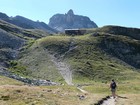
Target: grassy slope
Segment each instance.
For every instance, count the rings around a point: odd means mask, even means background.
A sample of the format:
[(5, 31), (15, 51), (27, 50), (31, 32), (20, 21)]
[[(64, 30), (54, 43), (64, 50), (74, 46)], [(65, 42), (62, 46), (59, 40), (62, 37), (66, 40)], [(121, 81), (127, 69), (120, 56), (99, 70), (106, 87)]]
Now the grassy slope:
[(33, 46), (29, 48), (26, 52), (22, 52), (27, 54), (23, 55), (25, 54), (23, 54), (20, 60), (20, 63), (21, 61), (23, 66), (24, 64), (27, 68), (27, 70), (31, 70), (32, 71), (31, 74), (28, 75), (35, 78), (49, 79), (57, 81), (59, 81), (63, 80), (60, 74), (57, 70), (57, 69), (51, 61), (46, 52), (44, 48), (40, 46), (39, 47), (36, 41)]
[[(72, 71), (73, 69), (74, 78), (77, 80), (83, 78), (93, 80), (98, 80), (107, 81), (113, 78), (117, 79), (118, 81), (132, 79), (139, 79), (139, 75), (140, 75), (136, 70), (127, 64), (120, 60), (110, 55), (103, 51), (98, 47), (102, 39), (103, 39), (107, 36), (102, 36), (95, 37), (91, 35), (87, 35), (83, 36), (78, 36), (74, 37), (64, 36), (53, 36), (40, 39), (36, 42), (40, 46), (47, 49), (52, 53), (56, 54), (57, 57), (63, 56), (63, 60), (71, 65)], [(68, 52), (67, 52), (71, 46), (70, 43), (74, 43), (73, 44), (72, 46), (76, 48), (72, 50)], [(122, 36), (122, 40), (121, 38), (119, 39), (123, 42), (124, 40)], [(112, 38), (112, 36), (108, 36), (108, 38)], [(125, 41), (129, 41), (130, 40), (125, 39)]]
[(45, 105), (43, 104), (50, 105), (87, 105), (95, 103), (101, 98), (105, 96), (105, 94), (101, 95), (96, 93), (96, 94), (89, 93), (86, 97), (86, 99), (84, 100), (80, 100), (78, 96), (79, 95), (85, 95), (82, 93), (73, 86), (66, 86), (68, 85), (60, 86), (46, 86), (40, 87), (32, 86), (22, 85), (24, 84), (20, 82), (6, 77), (0, 76), (0, 104), (3, 105), (11, 105), (12, 102), (12, 105), (34, 105), (32, 104), (39, 105)]
[[(83, 86), (83, 88), (89, 92), (86, 99), (81, 101), (77, 96), (77, 94), (80, 95), (84, 94), (80, 92), (74, 87), (72, 86), (63, 86), (43, 87), (13, 86), (0, 86), (1, 90), (0, 98), (0, 102), (4, 105), (8, 105), (11, 103), (15, 103), (12, 105), (19, 105), (32, 104), (43, 105), (44, 103), (50, 105), (58, 105), (56, 104), (65, 105), (92, 105), (102, 98), (110, 94), (109, 88), (109, 80), (113, 78), (117, 79), (118, 87), (117, 94), (122, 97), (126, 97), (129, 99), (119, 98), (118, 101), (118, 105), (125, 104), (127, 99), (127, 105), (139, 105), (139, 99), (136, 97), (139, 97), (140, 85), (139, 78), (140, 80), (140, 74), (133, 68), (127, 64), (120, 60), (108, 54), (101, 50), (98, 46), (104, 36), (99, 36), (95, 37), (91, 35), (87, 35), (83, 36), (72, 37), (66, 36), (52, 36), (40, 39), (36, 41), (33, 45), (28, 47), (24, 53), (19, 61), (25, 66), (27, 66), (28, 70), (34, 70), (30, 76), (44, 78), (48, 78), (56, 80), (61, 80), (62, 78), (57, 71), (54, 65), (49, 58), (46, 52), (46, 48), (51, 54), (56, 54), (57, 57), (62, 59), (66, 62), (70, 64), (73, 71), (74, 76), (74, 83), (91, 83), (91, 86)], [(5, 85), (4, 84), (9, 84), (9, 79), (3, 79), (7, 81), (0, 84)], [(70, 46), (74, 46), (76, 48), (68, 52)], [(124, 41), (124, 38), (120, 38), (121, 41)], [(126, 42), (130, 40), (125, 39)], [(12, 83), (13, 85), (18, 83)], [(50, 93), (49, 90), (53, 90)], [(132, 42), (133, 44), (133, 39)]]
[(23, 83), (13, 79), (7, 77), (1, 76), (0, 77), (0, 85), (23, 85)]

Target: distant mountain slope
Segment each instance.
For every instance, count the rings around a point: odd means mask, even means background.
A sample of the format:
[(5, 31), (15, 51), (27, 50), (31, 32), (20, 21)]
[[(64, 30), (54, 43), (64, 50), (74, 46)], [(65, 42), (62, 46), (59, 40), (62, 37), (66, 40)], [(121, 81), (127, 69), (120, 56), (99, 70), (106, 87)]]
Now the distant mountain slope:
[(14, 35), (24, 39), (26, 39), (30, 38), (28, 39), (33, 38), (40, 38), (48, 35), (48, 33), (46, 31), (34, 29), (24, 29), (22, 28), (7, 22), (2, 20), (0, 20), (0, 28), (5, 31), (9, 33), (14, 34)]
[(97, 28), (98, 26), (92, 21), (87, 17), (85, 16), (75, 15), (73, 12), (73, 10), (69, 10), (67, 14), (56, 14), (50, 18), (49, 25), (51, 27), (59, 31), (63, 32), (65, 28), (66, 29), (81, 28)]
[(28, 29), (40, 29), (46, 31), (50, 33), (56, 33), (57, 31), (51, 28), (46, 24), (43, 22), (36, 22), (21, 16), (12, 17), (8, 17), (6, 14), (2, 13), (0, 13), (0, 19), (1, 19), (8, 22), (23, 28)]

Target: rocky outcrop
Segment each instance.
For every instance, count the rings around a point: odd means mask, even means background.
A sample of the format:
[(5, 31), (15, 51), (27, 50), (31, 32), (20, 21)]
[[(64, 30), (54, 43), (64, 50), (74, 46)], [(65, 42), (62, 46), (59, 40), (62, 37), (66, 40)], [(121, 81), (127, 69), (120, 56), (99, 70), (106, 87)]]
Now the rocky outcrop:
[(75, 15), (73, 11), (74, 10), (69, 10), (67, 14), (57, 14), (51, 17), (49, 22), (49, 26), (59, 31), (63, 32), (65, 30), (63, 29), (67, 29), (82, 28), (97, 28), (98, 26), (92, 21), (87, 17), (85, 16)]
[(50, 85), (48, 86), (53, 85), (60, 85), (60, 83), (57, 83), (50, 80), (36, 79), (31, 79), (19, 76), (19, 75), (14, 74), (10, 72), (4, 68), (1, 68), (0, 66), (0, 75), (5, 76), (10, 78), (15, 79), (19, 81), (24, 82), (26, 84), (31, 85), (35, 86), (33, 85), (38, 86), (47, 86)]
[(57, 31), (51, 28), (46, 24), (43, 22), (36, 21), (38, 22), (36, 22), (21, 16), (18, 16), (14, 17), (11, 19), (7, 21), (9, 22), (23, 28), (28, 29), (41, 29), (50, 33), (54, 33), (57, 32)]

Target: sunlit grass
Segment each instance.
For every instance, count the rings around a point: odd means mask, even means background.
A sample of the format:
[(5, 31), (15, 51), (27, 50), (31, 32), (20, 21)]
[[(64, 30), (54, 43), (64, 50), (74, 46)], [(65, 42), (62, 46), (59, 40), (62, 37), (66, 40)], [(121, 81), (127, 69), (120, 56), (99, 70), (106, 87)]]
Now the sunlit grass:
[[(103, 39), (108, 38), (109, 41), (118, 40), (127, 43), (132, 43), (134, 44), (139, 42), (131, 40), (125, 36), (117, 36), (100, 34), (99, 36), (95, 36), (91, 34), (87, 34), (87, 35), (78, 36), (74, 36), (58, 35), (50, 36), (36, 40), (27, 50), (25, 55), (22, 57), (20, 61), (27, 66), (28, 66), (31, 71), (33, 68), (36, 72), (36, 69), (38, 73), (35, 72), (32, 74), (36, 77), (40, 77), (38, 76), (45, 78), (45, 76), (51, 79), (46, 73), (47, 73), (51, 74), (50, 73), (54, 72), (53, 74), (59, 74), (56, 71), (57, 69), (53, 63), (51, 61), (47, 54), (47, 52), (51, 53), (52, 55), (56, 55), (56, 57), (63, 61), (68, 63), (70, 65), (71, 69), (73, 72), (73, 79), (74, 83), (78, 82), (82, 83), (84, 80), (84, 82), (88, 81), (89, 82), (93, 80), (96, 81), (104, 82), (105, 83), (109, 81), (113, 78), (117, 80), (118, 81), (123, 81), (127, 79), (130, 80), (134, 79), (138, 79), (138, 77), (140, 73), (137, 72), (135, 68), (133, 68), (119, 59), (110, 55), (104, 51), (99, 47), (99, 45)], [(74, 48), (73, 49), (69, 51), (69, 50), (72, 46)], [(52, 72), (48, 72), (50, 69)], [(55, 78), (57, 77), (51, 76)]]
[(24, 83), (10, 78), (4, 76), (0, 76), (0, 85), (23, 85)]

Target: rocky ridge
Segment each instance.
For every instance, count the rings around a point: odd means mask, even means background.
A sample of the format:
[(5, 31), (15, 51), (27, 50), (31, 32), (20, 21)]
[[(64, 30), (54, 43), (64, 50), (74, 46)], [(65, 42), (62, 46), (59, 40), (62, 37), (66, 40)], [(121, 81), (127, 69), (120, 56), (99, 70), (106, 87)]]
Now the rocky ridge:
[(56, 33), (57, 31), (49, 27), (46, 23), (37, 21), (34, 21), (24, 17), (20, 16), (10, 17), (5, 14), (6, 13), (1, 13), (0, 11), (0, 19), (13, 24), (20, 27), (27, 29), (40, 29), (46, 31), (50, 33)]

